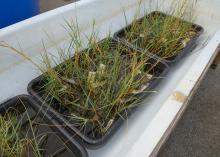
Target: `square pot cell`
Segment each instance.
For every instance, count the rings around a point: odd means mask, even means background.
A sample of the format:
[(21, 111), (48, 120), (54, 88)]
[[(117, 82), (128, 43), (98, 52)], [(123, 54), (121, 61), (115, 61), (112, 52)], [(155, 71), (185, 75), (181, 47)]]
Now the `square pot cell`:
[[(55, 98), (50, 99), (47, 91), (43, 90), (46, 84), (48, 83), (45, 78), (46, 73), (37, 78), (30, 82), (28, 87), (28, 91), (39, 103), (43, 109), (48, 114), (58, 121), (59, 121), (62, 126), (71, 134), (76, 138), (78, 142), (85, 145), (87, 148), (94, 149), (104, 146), (109, 139), (118, 129), (122, 124), (134, 110), (136, 107), (125, 109), (120, 113), (118, 115), (114, 120), (108, 122), (107, 127), (105, 133), (101, 134), (97, 132), (97, 126), (92, 123), (86, 123), (83, 128), (77, 126), (78, 121), (70, 117), (72, 112), (71, 112), (68, 107), (61, 103)], [(135, 96), (138, 100), (142, 101), (150, 92), (146, 91), (152, 91), (159, 83), (164, 77), (168, 70), (168, 66), (164, 63), (158, 61), (154, 58), (145, 54), (141, 53), (141, 52), (122, 44), (123, 49), (120, 53), (121, 55), (125, 55), (130, 52), (134, 52), (143, 57), (143, 56), (148, 58), (144, 64), (144, 69), (148, 70), (150, 77), (147, 83), (144, 87), (140, 93), (135, 94)], [(97, 44), (103, 44), (107, 39), (110, 43), (110, 48), (108, 49), (110, 54), (116, 48), (118, 43), (115, 40), (107, 38)], [(125, 57), (118, 57), (121, 59), (120, 62), (125, 62), (127, 56)], [(54, 69), (58, 69), (62, 68), (64, 63), (62, 63)], [(88, 49), (84, 50), (79, 54), (85, 53), (89, 53)], [(73, 62), (75, 60), (75, 56), (72, 59)], [(92, 60), (96, 63), (96, 58)], [(73, 108), (77, 110), (77, 107)], [(80, 61), (80, 54), (79, 58)], [(108, 64), (111, 65), (113, 64)], [(86, 67), (89, 68), (91, 67)], [(65, 69), (61, 70), (62, 71)]]
[[(161, 12), (156, 11), (151, 13), (140, 19), (136, 20), (129, 25), (123, 28), (114, 34), (114, 38), (119, 41), (123, 43), (139, 50), (153, 56), (159, 60), (162, 60), (168, 64), (174, 63), (180, 60), (184, 56), (188, 54), (193, 51), (196, 47), (199, 36), (203, 33), (204, 29), (200, 26), (166, 14)], [(180, 26), (188, 32), (183, 32), (179, 33), (175, 28), (175, 24)], [(165, 24), (169, 22), (173, 22), (172, 26), (174, 29), (166, 28), (167, 27), (171, 27)], [(165, 35), (157, 35), (163, 32), (168, 31)]]

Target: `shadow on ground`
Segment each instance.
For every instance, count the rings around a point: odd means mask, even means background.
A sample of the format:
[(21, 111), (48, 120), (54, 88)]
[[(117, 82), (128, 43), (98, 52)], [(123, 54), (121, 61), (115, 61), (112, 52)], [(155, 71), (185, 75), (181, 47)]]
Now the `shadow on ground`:
[(163, 147), (159, 153), (158, 157), (220, 157), (220, 64), (215, 71), (210, 69), (201, 84), (196, 93), (182, 117), (178, 124), (172, 133), (170, 137)]

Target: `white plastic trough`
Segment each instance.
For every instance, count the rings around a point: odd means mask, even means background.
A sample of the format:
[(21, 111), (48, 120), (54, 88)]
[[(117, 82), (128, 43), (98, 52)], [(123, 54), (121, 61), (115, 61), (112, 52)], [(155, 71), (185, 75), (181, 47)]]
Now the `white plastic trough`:
[[(216, 54), (216, 49), (220, 41), (220, 31), (217, 30), (220, 28), (220, 1), (214, 0), (210, 3), (210, 0), (199, 0), (196, 8), (197, 18), (195, 23), (204, 27), (205, 32), (200, 39), (200, 44), (196, 50), (172, 68), (167, 76), (157, 89), (158, 93), (146, 99), (145, 105), (141, 107), (132, 115), (127, 123), (117, 131), (117, 132), (103, 148), (96, 150), (88, 150), (90, 157), (145, 157), (156, 154), (158, 149), (166, 138), (178, 118), (185, 109), (190, 98), (201, 80), (205, 74), (209, 66)], [(113, 33), (125, 25), (124, 14), (124, 10), (130, 23), (138, 8), (139, 0), (83, 0), (48, 12), (27, 20), (11, 26), (4, 29), (0, 30), (0, 41), (4, 41), (17, 48), (21, 49), (37, 62), (39, 58), (40, 54), (43, 50), (42, 41), (50, 52), (56, 55), (56, 46), (64, 47), (68, 42), (68, 37), (67, 33), (63, 27), (66, 21), (74, 21), (77, 16), (79, 27), (83, 33), (87, 33), (91, 32), (93, 20), (95, 20), (96, 28), (99, 32), (100, 37), (103, 38), (109, 33), (109, 31)], [(10, 98), (19, 94), (23, 94), (27, 93), (27, 86), (29, 82), (40, 74), (39, 72), (32, 64), (6, 49), (0, 47), (0, 102)], [(144, 1), (141, 5), (141, 12), (144, 13), (144, 8), (148, 10), (148, 1)], [(164, 1), (164, 4), (167, 4), (168, 0)]]

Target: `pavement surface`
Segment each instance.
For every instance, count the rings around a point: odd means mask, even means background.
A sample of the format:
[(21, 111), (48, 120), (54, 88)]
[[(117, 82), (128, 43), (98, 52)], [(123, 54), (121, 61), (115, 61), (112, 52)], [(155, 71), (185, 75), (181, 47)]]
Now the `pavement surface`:
[(40, 11), (41, 13), (44, 12), (54, 9), (58, 7), (66, 5), (73, 2), (78, 1), (76, 0), (40, 0)]
[(182, 117), (176, 127), (171, 134), (171, 135), (165, 144), (162, 148), (157, 157), (220, 157), (220, 64), (215, 71), (210, 69), (201, 84), (196, 93)]

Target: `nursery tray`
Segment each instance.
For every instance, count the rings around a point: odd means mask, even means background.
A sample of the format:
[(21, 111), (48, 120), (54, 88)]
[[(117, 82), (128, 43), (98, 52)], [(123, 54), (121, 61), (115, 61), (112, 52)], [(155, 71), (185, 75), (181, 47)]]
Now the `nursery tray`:
[[(184, 56), (190, 52), (191, 52), (196, 48), (197, 44), (197, 40), (199, 37), (204, 31), (203, 27), (200, 26), (192, 23), (191, 22), (193, 29), (196, 30), (196, 35), (192, 38), (191, 39), (186, 45), (177, 55), (166, 59), (162, 58), (157, 55), (152, 53), (149, 51), (136, 46), (125, 39), (123, 38), (126, 31), (129, 31), (131, 27), (131, 24), (121, 29), (117, 32), (114, 35), (114, 39), (115, 39), (129, 46), (139, 50), (143, 52), (147, 53), (152, 56), (159, 60), (161, 60), (166, 63), (170, 65), (171, 64), (176, 62), (183, 58)], [(146, 18), (151, 17), (156, 15), (161, 17), (172, 16), (158, 11), (154, 11), (144, 17), (137, 20), (136, 22), (141, 23), (145, 17)], [(191, 23), (184, 20), (180, 19), (182, 21), (186, 23)], [(178, 19), (177, 17), (176, 19)]]
[[(40, 135), (45, 134), (48, 136), (45, 147), (44, 157), (48, 157), (53, 154), (58, 150), (60, 149), (60, 150), (64, 149), (65, 150), (60, 154), (56, 157), (87, 157), (87, 153), (85, 149), (74, 140), (65, 130), (61, 128), (57, 122), (52, 119), (52, 118), (42, 111), (43, 112), (36, 112), (36, 110), (39, 110), (38, 106), (34, 100), (29, 96), (25, 95), (21, 95), (13, 98), (1, 104), (0, 105), (0, 114), (3, 115), (6, 113), (16, 111), (16, 117), (19, 121), (22, 127), (26, 127), (23, 129), (24, 131), (31, 130), (28, 125), (30, 121), (30, 120), (36, 124), (37, 126), (37, 135)], [(28, 136), (31, 136), (30, 133), (26, 132)]]
[[(119, 118), (115, 121), (104, 135), (99, 138), (95, 139), (88, 136), (92, 133), (92, 129), (88, 126), (86, 127), (86, 131), (81, 131), (77, 128), (75, 127), (73, 123), (69, 121), (67, 117), (66, 118), (64, 113), (67, 109), (60, 104), (53, 104), (49, 105), (46, 100), (42, 98), (42, 93), (40, 93), (39, 89), (44, 85), (43, 80), (44, 74), (43, 74), (30, 82), (28, 86), (28, 91), (39, 103), (34, 105), (39, 105), (40, 103), (46, 112), (58, 120), (63, 127), (75, 137), (80, 143), (85, 145), (88, 148), (92, 149), (96, 149), (102, 147), (117, 130), (127, 118), (134, 110), (136, 107), (124, 111)], [(159, 62), (154, 58), (145, 53), (149, 58), (150, 56), (149, 62), (152, 63), (158, 62), (157, 66), (153, 69), (156, 71), (155, 78), (152, 79), (149, 83), (148, 89), (144, 89), (147, 91), (155, 89), (154, 88), (159, 82), (165, 76), (168, 71), (168, 65), (164, 63), (160, 62)], [(149, 92), (143, 92), (143, 94), (139, 94), (138, 96), (140, 100), (144, 99), (148, 94), (149, 96)], [(112, 39), (111, 40), (113, 43), (117, 42), (116, 40)], [(128, 46), (123, 44), (123, 46), (125, 46), (130, 49), (134, 49), (133, 48), (127, 47)], [(141, 51), (135, 50), (136, 51), (142, 53)]]

